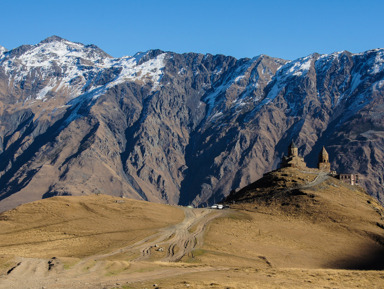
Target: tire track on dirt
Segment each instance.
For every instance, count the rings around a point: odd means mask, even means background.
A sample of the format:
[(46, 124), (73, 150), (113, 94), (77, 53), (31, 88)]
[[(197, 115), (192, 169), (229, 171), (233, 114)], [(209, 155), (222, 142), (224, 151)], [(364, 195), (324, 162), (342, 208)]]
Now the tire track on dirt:
[[(216, 218), (224, 215), (226, 212), (217, 210), (203, 209), (181, 208), (185, 214), (184, 220), (178, 224), (163, 228), (154, 234), (146, 237), (133, 244), (118, 249), (108, 253), (89, 256), (81, 260), (71, 268), (65, 270), (62, 264), (58, 263), (56, 259), (49, 260), (34, 258), (21, 258), (17, 264), (8, 274), (4, 284), (0, 284), (0, 288), (14, 289), (21, 288), (22, 279), (28, 280), (30, 288), (37, 288), (54, 286), (58, 281), (58, 276), (65, 277), (60, 283), (65, 284), (73, 288), (79, 288), (76, 284), (85, 280), (90, 280), (104, 271), (108, 263), (107, 258), (123, 253), (140, 254), (136, 259), (125, 263), (123, 267), (129, 267), (129, 263), (139, 263), (151, 257), (153, 248), (164, 248), (164, 254), (160, 261), (167, 262), (177, 262), (197, 248), (202, 245), (204, 232), (207, 224)], [(158, 275), (163, 277), (167, 275), (171, 276), (188, 272), (192, 272), (217, 270), (209, 267), (204, 266), (196, 268), (165, 268), (161, 269)], [(145, 278), (157, 276), (149, 273), (133, 273), (129, 278), (131, 282), (133, 276), (137, 279)]]

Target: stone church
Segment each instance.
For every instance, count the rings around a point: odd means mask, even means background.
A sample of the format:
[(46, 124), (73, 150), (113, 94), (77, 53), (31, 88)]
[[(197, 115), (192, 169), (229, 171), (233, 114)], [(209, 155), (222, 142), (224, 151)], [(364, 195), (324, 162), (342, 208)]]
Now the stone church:
[[(317, 169), (324, 172), (329, 173), (333, 176), (350, 185), (354, 185), (358, 184), (358, 180), (359, 178), (358, 174), (338, 174), (333, 171), (331, 173), (331, 168), (329, 160), (329, 155), (324, 146), (323, 147), (318, 158), (318, 162)], [(298, 152), (298, 148), (293, 141), (292, 141), (288, 148), (288, 156), (283, 156), (280, 166), (282, 168), (291, 167), (301, 169), (309, 169), (306, 164), (303, 157), (299, 156)]]
[[(305, 162), (303, 157), (299, 156), (298, 152), (298, 148), (293, 141), (292, 141), (288, 149), (288, 156), (284, 156), (280, 165), (281, 168), (290, 167), (292, 167), (302, 169), (306, 169), (308, 168)], [(331, 172), (329, 159), (329, 155), (324, 146), (323, 146), (322, 150), (319, 155), (318, 162), (318, 169), (325, 172)]]
[(298, 148), (293, 141), (292, 141), (288, 149), (288, 156), (283, 156), (282, 161), (280, 165), (281, 168), (290, 167), (302, 169), (308, 168), (307, 167), (303, 157), (300, 157), (298, 154)]

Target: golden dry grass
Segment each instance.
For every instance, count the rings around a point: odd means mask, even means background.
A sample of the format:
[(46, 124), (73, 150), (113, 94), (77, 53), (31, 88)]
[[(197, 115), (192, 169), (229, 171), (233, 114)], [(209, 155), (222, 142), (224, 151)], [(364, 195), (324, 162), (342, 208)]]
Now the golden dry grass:
[[(333, 178), (329, 178), (313, 186), (305, 186), (310, 178), (311, 174), (292, 169), (284, 169), (273, 173), (270, 177), (273, 181), (266, 190), (253, 186), (243, 192), (239, 197), (246, 196), (245, 201), (232, 206), (238, 210), (227, 218), (215, 220), (211, 225), (206, 237), (205, 249), (212, 254), (221, 254), (226, 253), (228, 259), (232, 254), (236, 260), (248, 258), (249, 263), (258, 262), (265, 257), (273, 267), (284, 268), (303, 268), (384, 269), (384, 261), (380, 261), (384, 254), (384, 210), (374, 199), (363, 192), (361, 188), (347, 185)], [(208, 260), (217, 260), (215, 257)]]
[(56, 197), (23, 205), (0, 215), (0, 255), (14, 255), (28, 257), (48, 258), (53, 256), (70, 257), (83, 257), (98, 253), (108, 252), (123, 246), (128, 245), (150, 235), (160, 228), (181, 222), (184, 217), (183, 211), (175, 207), (122, 198), (118, 198), (105, 195), (94, 195), (81, 197)]
[[(278, 198), (257, 198), (233, 205), (231, 210), (215, 211), (194, 210), (100, 195), (81, 197), (57, 197), (24, 205), (0, 215), (0, 262), (3, 282), (0, 288), (19, 288), (26, 279), (32, 288), (135, 288), (384, 288), (384, 274), (380, 270), (384, 268), (384, 229), (383, 208), (373, 199), (356, 187), (345, 185), (334, 179), (327, 179), (312, 187), (301, 188), (293, 194), (284, 188), (290, 185), (305, 184), (314, 180), (314, 176), (302, 172), (293, 177), (293, 172), (278, 172), (277, 184), (283, 191), (276, 190)], [(163, 262), (167, 250), (160, 252), (152, 244), (162, 236), (162, 247), (168, 242), (175, 242), (175, 236), (188, 240), (210, 218), (214, 218), (205, 228), (204, 243), (195, 248), (178, 262)], [(144, 248), (150, 248), (148, 257), (133, 251)], [(47, 271), (47, 260), (54, 263), (53, 269)], [(179, 252), (183, 243), (177, 242), (175, 253)], [(16, 265), (14, 272), (6, 276), (6, 271)], [(285, 184), (281, 177), (289, 178)]]
[(147, 288), (164, 288), (183, 289), (187, 288), (200, 289), (212, 288), (213, 289), (281, 289), (285, 288), (294, 289), (305, 289), (322, 288), (326, 289), (333, 288), (343, 289), (348, 288), (362, 288), (379, 289), (383, 288), (384, 278), (382, 271), (359, 271), (337, 270), (313, 269), (267, 269), (261, 270), (250, 267), (248, 268), (237, 268), (229, 270), (198, 272), (188, 274), (180, 275), (165, 279), (154, 279), (149, 281), (131, 282), (127, 282), (118, 286), (112, 286), (108, 288), (132, 289)]

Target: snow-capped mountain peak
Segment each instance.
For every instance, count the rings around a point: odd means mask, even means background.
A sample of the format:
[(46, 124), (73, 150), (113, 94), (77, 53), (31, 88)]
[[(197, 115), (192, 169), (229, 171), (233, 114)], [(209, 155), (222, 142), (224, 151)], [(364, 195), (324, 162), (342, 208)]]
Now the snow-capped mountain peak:
[(56, 35), (53, 35), (41, 41), (40, 44), (46, 43), (57, 42), (61, 42), (66, 41), (64, 42), (69, 42), (69, 41), (63, 38)]
[(60, 65), (73, 63), (79, 59), (81, 59), (90, 65), (99, 63), (111, 57), (100, 49), (95, 46), (88, 46), (78, 43), (72, 42), (56, 36), (53, 36), (46, 39), (25, 52), (19, 58), (22, 64), (28, 67), (41, 66), (48, 66), (53, 61), (57, 61)]
[[(101, 93), (113, 86), (126, 81), (139, 81), (144, 84), (149, 81), (154, 83), (153, 90), (158, 89), (164, 65), (165, 52), (157, 50), (151, 50), (147, 52), (138, 54), (132, 57), (113, 58), (95, 45), (85, 45), (80, 43), (72, 42), (57, 36), (52, 36), (35, 45), (27, 45), (19, 47), (6, 54), (2, 53), (2, 66), (7, 74), (9, 74), (15, 86), (22, 85), (26, 82), (34, 83), (27, 99), (44, 99), (48, 95), (68, 95), (72, 98), (96, 89)], [(44, 85), (38, 85), (35, 80), (37, 74)], [(100, 93), (93, 93), (94, 98)], [(99, 90), (103, 85), (105, 89)]]

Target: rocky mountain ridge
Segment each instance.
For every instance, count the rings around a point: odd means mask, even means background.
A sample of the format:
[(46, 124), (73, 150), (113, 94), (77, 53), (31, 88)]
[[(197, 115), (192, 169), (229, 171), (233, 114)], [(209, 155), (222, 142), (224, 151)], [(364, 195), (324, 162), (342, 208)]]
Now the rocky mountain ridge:
[(258, 179), (267, 171), (276, 168), (290, 141), (294, 138), (309, 166), (315, 166), (317, 155), (324, 144), (328, 149), (333, 169), (344, 172), (359, 172), (362, 176), (362, 183), (372, 195), (382, 201), (383, 196), (384, 116), (383, 94), (384, 76), (384, 49), (377, 49), (355, 54), (346, 51), (325, 55), (314, 54), (292, 61), (262, 55), (249, 59), (237, 59), (229, 56), (191, 53), (181, 54), (153, 50), (130, 57), (113, 58), (94, 45), (84, 45), (53, 36), (35, 45), (26, 45), (0, 53), (0, 208), (7, 209), (22, 203), (54, 195), (102, 193), (127, 196), (157, 202), (188, 204), (210, 203)]

